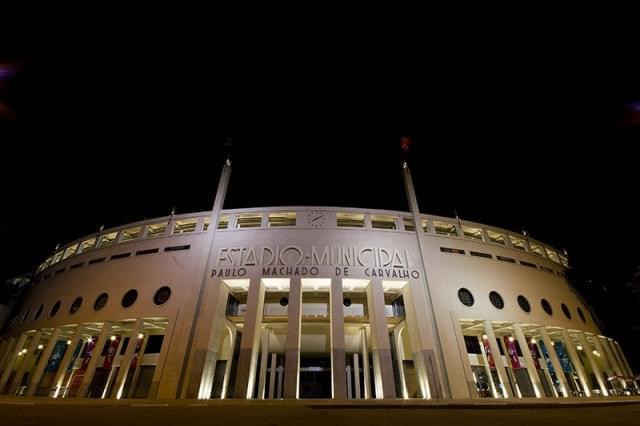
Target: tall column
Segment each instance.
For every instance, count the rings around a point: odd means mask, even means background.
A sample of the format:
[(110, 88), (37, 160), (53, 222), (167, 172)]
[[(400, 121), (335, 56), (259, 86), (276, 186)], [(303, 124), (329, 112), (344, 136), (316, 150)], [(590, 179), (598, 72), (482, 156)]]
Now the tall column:
[[(421, 397), (425, 399), (436, 398), (442, 396), (438, 371), (436, 366), (437, 362), (433, 349), (428, 349), (420, 344), (425, 341), (421, 337), (420, 328), (423, 328), (422, 322), (424, 315), (419, 315), (417, 311), (422, 311), (425, 307), (417, 305), (412, 288), (411, 283), (409, 283), (403, 287), (402, 291), (405, 307), (405, 314), (406, 328), (404, 332), (408, 333), (411, 349), (414, 368), (420, 391)], [(454, 324), (458, 321), (454, 318)]]
[(142, 366), (142, 363), (145, 351), (150, 335), (150, 334), (145, 333), (140, 348), (138, 352), (138, 359), (128, 390), (126, 398), (134, 398), (136, 393), (137, 385), (138, 384)]
[(277, 353), (272, 353), (271, 355), (270, 372), (268, 388), (268, 399), (274, 399), (275, 397), (276, 369), (277, 367)]
[(455, 316), (453, 312), (451, 312), (451, 318), (460, 356), (461, 362), (463, 367), (469, 395), (470, 399), (476, 399), (480, 397), (476, 389), (476, 384), (475, 384), (468, 355), (467, 354), (465, 340), (459, 320)]
[(302, 287), (300, 278), (291, 278), (290, 282), (288, 312), (288, 321), (285, 354), (284, 388), (283, 393), (283, 398), (297, 399), (299, 396), (299, 374), (300, 352), (301, 317), (302, 299)]
[(534, 389), (535, 394), (537, 398), (541, 398), (543, 395), (543, 389), (531, 353), (529, 346), (529, 342), (526, 337), (520, 324), (515, 322), (513, 325), (514, 333), (521, 349), (525, 361), (525, 365)]
[(89, 392), (90, 387), (93, 380), (96, 368), (105, 344), (108, 341), (112, 325), (110, 322), (105, 322), (98, 338), (92, 352), (91, 358), (86, 369), (80, 386), (77, 395), (78, 398), (86, 398)]
[(333, 399), (347, 399), (346, 386), (346, 355), (344, 325), (344, 315), (342, 285), (342, 280), (334, 277), (331, 282), (330, 300), (331, 348), (332, 393)]
[(22, 350), (28, 336), (25, 332), (17, 338), (17, 342), (14, 347), (5, 366), (3, 372), (1, 377), (0, 375), (0, 394), (4, 393), (4, 389), (7, 384), (9, 378), (18, 357), (23, 355), (19, 355), (20, 351)]
[(68, 345), (64, 355), (59, 365), (55, 378), (53, 382), (55, 390), (52, 397), (57, 398), (59, 395), (60, 389), (62, 385), (68, 369), (73, 357), (76, 347), (80, 343), (84, 329), (84, 325), (78, 325), (75, 329), (74, 333)]
[(578, 331), (577, 334), (586, 356), (589, 363), (595, 376), (603, 396), (608, 396), (608, 391), (606, 385), (599, 367), (596, 362), (593, 355), (591, 346), (586, 338), (585, 334), (581, 331)]
[(265, 399), (267, 367), (269, 354), (269, 341), (271, 330), (267, 328), (262, 331), (261, 346), (260, 373), (258, 389), (257, 399)]
[(253, 279), (250, 283), (247, 301), (247, 307), (244, 324), (238, 359), (235, 389), (233, 397), (250, 399), (252, 397), (255, 380), (255, 374), (260, 336), (260, 331), (263, 314), (264, 296), (264, 285), (261, 279)]
[(0, 371), (2, 371), (2, 368), (5, 360), (10, 348), (10, 343), (12, 343), (13, 337), (10, 339), (4, 339), (0, 341)]
[(490, 320), (485, 320), (484, 323), (486, 336), (492, 353), (498, 376), (502, 385), (504, 398), (513, 398), (513, 394), (502, 357), (499, 349), (494, 331)]
[(493, 397), (495, 398), (499, 398), (499, 395), (492, 374), (488, 358), (485, 352), (484, 348), (484, 344), (483, 340), (481, 336), (477, 336), (478, 341), (481, 349), (481, 356), (482, 356), (486, 374), (488, 378), (490, 385)]
[(355, 399), (360, 399), (361, 397), (361, 390), (359, 378), (360, 372), (359, 360), (358, 353), (354, 353), (353, 356), (354, 381), (355, 395)]
[(614, 354), (608, 338), (603, 336), (601, 342), (605, 350), (606, 355), (614, 371), (615, 375), (623, 388), (626, 387), (626, 382), (625, 378), (619, 378), (626, 376), (618, 363), (618, 359)]
[(224, 374), (222, 391), (221, 394), (221, 399), (225, 399), (227, 396), (227, 390), (230, 377), (234, 360), (234, 352), (235, 344), (237, 336), (237, 331), (234, 325), (229, 329), (230, 337), (229, 348), (229, 352), (227, 356), (227, 361)]
[(384, 292), (381, 279), (372, 279), (367, 287), (367, 296), (369, 320), (371, 327), (372, 342), (371, 341), (374, 370), (376, 394), (377, 399), (396, 398), (392, 362), (389, 339), (385, 310)]
[(46, 367), (60, 335), (63, 330), (60, 328), (54, 328), (47, 344), (42, 353), (29, 382), (26, 392), (26, 396), (34, 396)]
[(8, 390), (10, 395), (15, 394), (18, 390), (22, 381), (25, 372), (29, 368), (34, 357), (42, 336), (42, 330), (37, 330), (32, 337), (31, 341), (27, 350), (26, 354), (23, 355), (23, 359), (18, 370), (11, 383)]
[[(538, 327), (538, 330), (546, 349), (546, 351), (551, 361), (556, 377), (559, 381), (560, 387), (564, 397), (569, 397), (569, 387), (561, 365), (556, 353), (554, 347), (546, 329), (544, 326)], [(550, 384), (553, 386), (553, 383)]]
[[(4, 351), (0, 359), (0, 373), (4, 372), (6, 365), (11, 358), (11, 356), (14, 351), (16, 343), (18, 338), (13, 336), (9, 339), (5, 339), (5, 344)], [(1, 393), (1, 388), (0, 391)]]
[(137, 336), (142, 332), (143, 326), (143, 320), (138, 318), (129, 334), (129, 339), (127, 347), (123, 356), (121, 357), (119, 370), (115, 380), (113, 390), (111, 394), (111, 399), (121, 399), (122, 394), (126, 379), (129, 373), (130, 367), (139, 338), (144, 338)]
[(554, 397), (559, 397), (558, 392), (551, 376), (548, 363), (546, 359), (543, 355), (541, 340), (539, 340), (535, 343), (538, 350), (538, 353), (540, 356), (541, 367), (544, 373), (548, 383), (551, 391)]
[[(367, 335), (366, 330), (363, 326), (360, 330), (361, 338), (360, 337), (361, 345), (362, 366), (364, 381), (364, 399), (371, 399), (371, 391), (369, 359), (369, 354), (367, 340)], [(356, 376), (359, 383), (359, 377), (356, 370)]]
[(615, 373), (608, 359), (605, 351), (597, 335), (591, 335), (593, 343), (595, 349), (598, 353), (603, 366), (605, 377), (605, 385), (609, 378), (615, 376)]
[(403, 362), (405, 356), (402, 338), (402, 333), (405, 326), (402, 325), (393, 329), (393, 338), (395, 343), (396, 353), (396, 358), (398, 373), (399, 378), (400, 382), (399, 384), (402, 391), (402, 396), (404, 399), (408, 399), (408, 390), (406, 385), (406, 381)]
[(587, 397), (591, 396), (591, 385), (587, 378), (583, 367), (572, 340), (568, 333), (566, 329), (562, 329), (561, 332), (562, 337), (569, 356), (575, 370), (576, 370), (584, 392)]
[(617, 351), (619, 357), (622, 363), (622, 366), (625, 371), (627, 376), (631, 378), (633, 377), (633, 373), (621, 348), (621, 347), (617, 341), (612, 341), (612, 345), (615, 351)]

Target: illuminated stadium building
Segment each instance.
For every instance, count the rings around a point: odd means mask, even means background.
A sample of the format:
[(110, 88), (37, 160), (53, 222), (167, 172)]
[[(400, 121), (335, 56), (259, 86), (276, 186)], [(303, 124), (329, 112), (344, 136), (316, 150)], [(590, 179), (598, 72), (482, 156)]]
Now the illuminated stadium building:
[(324, 207), (287, 207), (222, 210), (231, 168), (229, 159), (223, 169), (212, 211), (172, 216), (132, 223), (80, 238), (60, 248), (38, 268), (34, 284), (6, 328), (0, 344), (0, 391), (5, 394), (52, 396), (58, 398), (244, 398), (259, 399), (332, 398), (336, 399), (451, 398), (527, 398), (617, 395), (638, 386), (618, 343), (602, 334), (586, 306), (566, 281), (567, 255), (525, 235), (477, 223), (419, 213), (408, 167), (402, 169), (411, 212)]

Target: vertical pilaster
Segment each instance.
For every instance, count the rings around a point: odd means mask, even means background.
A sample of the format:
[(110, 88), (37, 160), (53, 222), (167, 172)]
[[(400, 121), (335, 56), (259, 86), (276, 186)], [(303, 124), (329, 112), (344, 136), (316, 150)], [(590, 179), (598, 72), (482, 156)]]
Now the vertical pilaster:
[(395, 387), (392, 362), (387, 324), (385, 312), (384, 290), (380, 279), (372, 279), (367, 287), (367, 296), (369, 319), (372, 331), (372, 355), (374, 366), (374, 370), (376, 394), (376, 399), (389, 398), (395, 398)]
[(603, 336), (601, 342), (605, 350), (606, 356), (609, 361), (620, 384), (623, 388), (626, 387), (626, 381), (623, 377), (625, 376), (618, 362), (618, 360), (613, 351), (608, 338)]
[[(591, 338), (593, 342), (594, 347), (598, 354), (603, 366), (604, 372), (603, 372), (606, 376), (604, 377), (606, 385), (609, 378), (615, 376), (615, 373), (612, 367), (612, 365), (609, 361), (606, 352), (597, 335), (592, 335)], [(611, 385), (613, 386), (613, 382)]]
[(245, 320), (238, 359), (238, 364), (235, 388), (235, 398), (243, 398), (250, 399), (253, 394), (257, 356), (260, 338), (260, 331), (263, 314), (264, 296), (264, 285), (261, 279), (253, 279), (250, 283), (247, 301), (247, 308), (245, 316)]
[[(120, 361), (120, 367), (114, 383), (114, 387), (110, 397), (113, 399), (121, 399), (122, 394), (126, 379), (129, 373), (130, 367), (139, 338), (138, 336), (141, 332), (143, 328), (143, 320), (138, 318), (129, 334), (129, 341), (125, 352)], [(140, 339), (145, 337), (143, 335)]]
[(492, 393), (494, 398), (499, 398), (499, 396), (496, 385), (494, 381), (489, 362), (488, 358), (485, 352), (483, 340), (481, 336), (477, 336), (481, 350), (481, 355), (483, 359), (486, 374), (489, 380)]
[[(364, 327), (360, 329), (361, 339), (360, 337), (361, 345), (362, 366), (364, 381), (364, 389), (363, 395), (365, 399), (370, 399), (372, 394), (371, 391), (369, 359), (369, 353), (368, 346), (366, 329)], [(359, 381), (359, 377), (356, 370), (355, 374), (358, 381)]]
[(333, 399), (347, 399), (345, 379), (346, 375), (346, 356), (344, 326), (344, 315), (342, 285), (342, 279), (335, 278), (331, 280), (330, 302), (331, 348), (332, 393)]
[[(12, 354), (14, 351), (18, 338), (19, 337), (13, 336), (11, 338), (5, 339), (5, 343), (4, 351), (0, 360), (0, 373), (4, 373), (6, 366), (11, 358)], [(1, 393), (1, 387), (0, 390)]]
[(539, 327), (538, 330), (540, 334), (550, 360), (554, 369), (557, 380), (559, 381), (560, 387), (564, 397), (569, 397), (569, 387), (564, 374), (564, 371), (557, 356), (556, 352), (553, 345), (548, 333), (545, 327)]
[(270, 329), (267, 328), (262, 331), (261, 346), (260, 373), (258, 389), (257, 399), (265, 399), (266, 382), (267, 368), (269, 353), (269, 347)]
[(299, 381), (300, 347), (302, 296), (302, 287), (300, 278), (290, 278), (287, 334), (286, 341), (284, 375), (284, 383), (283, 398), (296, 399), (299, 397)]
[(587, 397), (591, 396), (591, 385), (587, 379), (585, 372), (572, 340), (568, 333), (566, 329), (562, 329), (561, 333), (566, 349), (574, 368), (577, 373), (585, 395)]
[(26, 396), (34, 396), (46, 367), (60, 335), (63, 330), (60, 328), (54, 328), (48, 342), (42, 353), (29, 382), (26, 392)]
[(109, 322), (105, 322), (94, 347), (92, 355), (86, 370), (85, 370), (83, 378), (77, 394), (77, 398), (87, 398), (91, 384), (93, 380), (96, 368), (100, 359), (105, 344), (109, 338), (111, 331), (112, 324)]
[(541, 398), (543, 395), (543, 389), (529, 347), (529, 342), (526, 337), (520, 324), (515, 322), (513, 325), (514, 333), (521, 349), (525, 361), (525, 365), (534, 389), (535, 394), (537, 398)]
[(23, 360), (19, 367), (17, 372), (12, 381), (9, 387), (9, 395), (14, 394), (18, 391), (22, 381), (24, 374), (31, 365), (37, 349), (42, 337), (42, 330), (37, 330), (32, 337), (32, 338), (26, 353), (23, 356)]
[(608, 391), (599, 366), (596, 362), (593, 355), (591, 346), (582, 331), (578, 331), (577, 334), (580, 342), (582, 346), (588, 361), (595, 376), (603, 396), (608, 396)]
[(65, 377), (70, 364), (73, 358), (74, 353), (77, 346), (80, 342), (82, 338), (82, 334), (84, 330), (84, 326), (80, 324), (76, 326), (74, 333), (68, 345), (64, 355), (60, 363), (53, 383), (55, 389), (53, 395), (54, 399), (58, 397)]
[(485, 320), (484, 323), (485, 329), (485, 333), (487, 337), (488, 343), (492, 353), (498, 376), (502, 385), (504, 398), (513, 398), (513, 394), (502, 357), (499, 350), (495, 334), (490, 320)]
[(4, 393), (4, 389), (8, 382), (9, 378), (17, 359), (21, 356), (23, 356), (18, 353), (22, 350), (28, 336), (25, 332), (17, 338), (17, 341), (11, 352), (5, 365), (1, 376), (0, 377), (0, 393)]

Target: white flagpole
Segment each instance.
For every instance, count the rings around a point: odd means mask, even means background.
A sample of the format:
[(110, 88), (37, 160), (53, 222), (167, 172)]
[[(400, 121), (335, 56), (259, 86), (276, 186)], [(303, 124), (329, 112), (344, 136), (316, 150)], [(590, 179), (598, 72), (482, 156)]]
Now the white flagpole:
[(210, 242), (207, 257), (207, 264), (204, 270), (202, 279), (197, 298), (193, 320), (186, 347), (186, 351), (180, 375), (176, 396), (181, 399), (185, 384), (186, 371), (192, 354), (192, 347), (203, 301), (203, 297), (209, 278), (209, 271), (213, 268), (211, 254), (215, 240), (215, 235), (221, 211), (223, 207), (230, 178), (231, 170), (231, 138), (225, 144), (227, 151), (225, 162), (222, 169), (210, 217), (208, 230), (210, 233)]
[[(414, 224), (423, 271), (425, 285), (427, 309), (430, 314), (430, 326), (433, 332), (434, 340), (434, 345), (433, 349), (427, 349), (423, 351), (425, 366), (427, 370), (428, 378), (431, 389), (431, 398), (450, 397), (450, 392), (448, 378), (446, 373), (443, 354), (440, 343), (440, 339), (428, 280), (426, 276), (426, 270), (425, 257), (426, 251), (421, 217), (410, 170), (406, 160), (406, 154), (408, 147), (408, 141), (403, 141), (402, 145), (404, 153), (402, 164), (403, 179), (408, 203), (413, 217)], [(434, 360), (435, 355), (438, 359)]]

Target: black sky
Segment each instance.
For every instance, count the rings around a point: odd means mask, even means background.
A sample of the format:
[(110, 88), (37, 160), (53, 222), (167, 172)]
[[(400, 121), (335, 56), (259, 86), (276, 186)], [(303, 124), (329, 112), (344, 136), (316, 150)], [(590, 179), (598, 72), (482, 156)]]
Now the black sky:
[[(631, 37), (594, 26), (533, 25), (517, 31), (517, 22), (504, 28), (482, 27), (418, 31), (398, 40), (376, 32), (349, 30), (337, 37), (333, 27), (320, 24), (302, 35), (303, 21), (246, 35), (247, 25), (213, 32), (200, 23), (191, 27), (117, 29), (29, 39), (16, 32), (19, 43), (8, 43), (0, 62), (16, 64), (20, 70), (2, 95), (18, 117), (1, 125), (3, 205), (0, 226), (2, 279), (32, 270), (56, 246), (98, 229), (169, 213), (174, 206), (178, 213), (209, 209), (222, 161), (222, 144), (228, 135), (234, 138), (234, 168), (226, 204), (227, 208), (282, 205), (320, 205), (407, 209), (399, 169), (398, 137), (408, 133), (415, 139), (410, 158), (422, 212), (452, 216), (455, 209), (462, 218), (517, 230), (526, 229), (532, 237), (568, 250), (574, 269), (583, 277), (621, 284), (640, 263), (640, 230), (635, 224), (640, 212), (636, 200), (638, 127), (621, 125), (627, 105), (640, 100), (640, 79)], [(398, 24), (379, 28), (394, 33)]]

